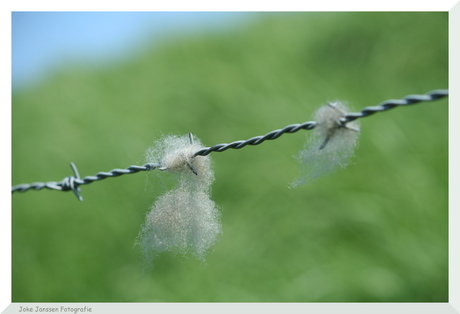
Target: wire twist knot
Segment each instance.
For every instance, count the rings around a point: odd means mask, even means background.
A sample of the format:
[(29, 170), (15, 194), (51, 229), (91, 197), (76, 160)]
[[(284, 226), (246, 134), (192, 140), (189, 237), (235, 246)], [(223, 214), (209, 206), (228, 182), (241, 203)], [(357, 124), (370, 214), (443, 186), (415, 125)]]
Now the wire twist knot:
[(83, 199), (79, 192), (80, 192), (79, 185), (81, 184), (77, 181), (80, 181), (80, 177), (77, 169), (75, 164), (72, 161), (70, 164), (72, 169), (74, 173), (74, 176), (70, 176), (66, 177), (60, 182), (61, 190), (63, 191), (67, 191), (72, 190), (76, 196), (80, 201), (83, 201)]

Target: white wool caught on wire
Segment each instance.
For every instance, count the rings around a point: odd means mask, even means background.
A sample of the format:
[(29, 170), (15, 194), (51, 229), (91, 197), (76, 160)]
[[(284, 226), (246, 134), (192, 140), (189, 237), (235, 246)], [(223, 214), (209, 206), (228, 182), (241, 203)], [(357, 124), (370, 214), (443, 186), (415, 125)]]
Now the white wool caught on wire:
[(176, 173), (178, 181), (175, 188), (160, 196), (151, 207), (138, 237), (137, 243), (141, 248), (148, 263), (158, 254), (165, 251), (181, 254), (190, 253), (200, 260), (204, 260), (206, 254), (221, 232), (220, 215), (216, 205), (210, 198), (211, 187), (214, 177), (209, 156), (193, 156), (194, 153), (204, 146), (190, 134), (187, 136), (178, 136), (172, 135), (164, 137), (158, 141), (146, 153), (147, 162), (160, 161), (160, 170)]
[(314, 116), (317, 124), (313, 132), (309, 134), (307, 142), (303, 149), (298, 154), (297, 159), (301, 166), (301, 176), (290, 185), (295, 187), (309, 183), (318, 177), (332, 173), (339, 167), (346, 167), (354, 153), (358, 140), (360, 131), (359, 124), (356, 120), (343, 125), (339, 120), (347, 115), (348, 109), (342, 102), (335, 102), (319, 108)]

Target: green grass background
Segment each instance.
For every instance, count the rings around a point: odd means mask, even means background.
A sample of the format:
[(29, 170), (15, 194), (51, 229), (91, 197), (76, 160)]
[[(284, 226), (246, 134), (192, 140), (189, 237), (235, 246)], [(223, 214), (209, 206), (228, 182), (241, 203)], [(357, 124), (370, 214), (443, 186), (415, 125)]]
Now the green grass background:
[[(143, 172), (81, 186), (84, 202), (78, 202), (72, 192), (36, 191), (12, 194), (12, 302), (142, 302), (169, 301), (234, 302), (429, 301), (444, 302), (448, 301), (448, 103), (446, 99), (376, 114), (361, 120), (362, 137), (351, 166), (295, 190), (287, 186), (299, 176), (299, 167), (294, 157), (305, 144), (306, 130), (255, 146), (211, 154), (216, 176), (211, 196), (221, 209), (223, 232), (204, 262), (169, 254), (159, 255), (150, 274), (143, 271), (141, 254), (133, 245), (150, 205), (166, 190), (158, 175)], [(58, 181), (72, 173), (68, 162), (75, 162), (82, 176), (143, 163), (145, 150), (163, 134), (195, 134), (207, 146), (253, 137), (290, 124), (311, 120), (316, 109), (328, 101), (345, 100), (354, 111), (391, 99), (448, 87), (448, 13), (432, 13), (266, 13), (241, 26), (218, 32), (175, 37), (148, 47), (133, 59), (104, 67), (94, 67), (89, 64), (70, 64), (48, 77), (38, 86), (13, 92), (12, 113), (12, 184)]]

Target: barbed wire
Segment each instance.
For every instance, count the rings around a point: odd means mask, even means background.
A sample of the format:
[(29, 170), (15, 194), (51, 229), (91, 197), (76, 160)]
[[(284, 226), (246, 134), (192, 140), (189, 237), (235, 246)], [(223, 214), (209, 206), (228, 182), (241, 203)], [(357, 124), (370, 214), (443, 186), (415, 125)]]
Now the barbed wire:
[[(110, 177), (117, 177), (121, 175), (153, 170), (162, 166), (158, 163), (148, 163), (142, 166), (133, 165), (124, 169), (114, 169), (108, 172), (100, 172), (93, 176), (87, 176), (81, 179), (74, 163), (70, 163), (74, 176), (65, 177), (61, 182), (37, 182), (29, 184), (20, 184), (12, 187), (12, 193), (17, 192), (24, 192), (31, 189), (40, 190), (45, 188), (55, 190), (64, 191), (68, 191), (72, 190), (81, 202), (83, 199), (79, 192), (80, 192), (79, 186), (87, 184)], [(399, 106), (405, 106), (424, 102), (433, 101), (448, 96), (448, 90), (435, 90), (422, 95), (409, 95), (401, 99), (393, 99), (387, 100), (376, 106), (365, 107), (359, 113), (349, 113), (337, 121), (341, 127), (346, 127), (346, 124), (357, 119), (369, 116), (378, 112), (386, 111)], [(300, 130), (313, 130), (317, 125), (317, 121), (308, 121), (300, 124), (292, 124), (280, 129), (272, 131), (262, 136), (258, 136), (245, 140), (241, 140), (228, 143), (223, 143), (201, 149), (193, 154), (193, 157), (209, 155), (212, 152), (222, 152), (228, 149), (239, 149), (249, 145), (258, 145), (267, 140), (273, 140), (278, 138), (285, 133), (294, 133)]]
[[(423, 95), (410, 95), (398, 100), (388, 100), (376, 106), (365, 107), (358, 113), (349, 113), (344, 117), (340, 119), (341, 126), (345, 127), (346, 123), (350, 122), (359, 118), (366, 117), (378, 112), (380, 112), (388, 110), (398, 106), (404, 106), (423, 102), (436, 100), (448, 96), (448, 90), (435, 90)], [(302, 129), (306, 130), (310, 130), (316, 127), (317, 122), (313, 121), (309, 121), (301, 124), (293, 124), (281, 129), (272, 131), (262, 136), (258, 136), (244, 141), (242, 140), (229, 143), (218, 144), (211, 147), (202, 149), (196, 152), (194, 155), (206, 156), (212, 152), (222, 152), (230, 148), (239, 149), (249, 145), (258, 145), (267, 140), (271, 140), (279, 138), (282, 135), (286, 133), (293, 133)]]
[(20, 184), (12, 187), (12, 192), (23, 192), (31, 189), (40, 190), (44, 188), (63, 191), (68, 191), (72, 190), (81, 202), (83, 199), (80, 193), (79, 186), (87, 184), (110, 177), (117, 177), (126, 174), (136, 173), (142, 171), (149, 171), (154, 169), (160, 167), (160, 163), (148, 163), (142, 166), (133, 165), (125, 169), (114, 169), (108, 172), (100, 172), (93, 176), (87, 176), (81, 179), (75, 165), (72, 161), (70, 164), (75, 176), (65, 177), (61, 182), (49, 182), (45, 183), (37, 182), (30, 184)]

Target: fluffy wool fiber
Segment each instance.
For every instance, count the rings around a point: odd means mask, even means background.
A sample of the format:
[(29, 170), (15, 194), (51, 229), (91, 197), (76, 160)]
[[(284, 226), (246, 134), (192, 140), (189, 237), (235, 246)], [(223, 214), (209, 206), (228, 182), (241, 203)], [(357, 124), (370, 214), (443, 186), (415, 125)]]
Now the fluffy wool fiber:
[(147, 162), (160, 162), (162, 170), (176, 174), (177, 180), (176, 187), (162, 195), (154, 203), (146, 216), (145, 223), (140, 232), (137, 242), (140, 246), (148, 262), (152, 261), (157, 254), (166, 251), (185, 255), (190, 253), (200, 260), (204, 260), (207, 252), (221, 232), (220, 219), (220, 214), (215, 203), (210, 199), (211, 185), (214, 179), (209, 156), (199, 156), (193, 157), (194, 153), (204, 147), (196, 138), (191, 142), (190, 136), (166, 136), (155, 143), (155, 145), (146, 152)]
[(341, 118), (346, 116), (348, 109), (342, 102), (336, 102), (325, 106), (320, 107), (315, 114), (315, 121), (317, 121), (317, 125), (312, 133), (308, 134), (307, 142), (302, 151), (298, 154), (297, 159), (301, 166), (301, 176), (291, 184), (294, 187), (309, 183), (319, 177), (330, 174), (340, 167), (346, 167), (354, 153), (360, 133), (359, 129), (359, 125), (357, 121), (347, 123), (346, 127), (342, 127), (337, 121)]

